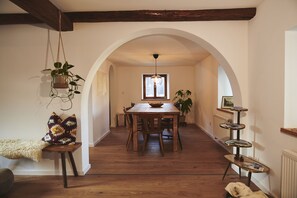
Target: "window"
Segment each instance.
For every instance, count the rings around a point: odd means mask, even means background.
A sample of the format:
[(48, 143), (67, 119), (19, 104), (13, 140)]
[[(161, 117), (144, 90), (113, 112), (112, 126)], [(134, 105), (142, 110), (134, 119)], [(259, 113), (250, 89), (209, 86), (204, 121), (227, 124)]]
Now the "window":
[(160, 82), (156, 83), (156, 86), (154, 86), (154, 82), (152, 78), (150, 77), (154, 74), (144, 74), (143, 77), (143, 99), (167, 99), (167, 85), (168, 81), (167, 74), (158, 74), (162, 77), (161, 78)]
[(224, 69), (220, 66), (218, 66), (218, 108), (221, 108), (222, 97), (225, 96), (233, 96), (232, 88), (228, 77)]
[(297, 116), (297, 106), (296, 99), (297, 101), (296, 84), (296, 78), (297, 66), (296, 68), (297, 60), (297, 26), (295, 26), (295, 27), (285, 32), (285, 79), (284, 86), (285, 84), (284, 95), (284, 126), (287, 128), (296, 128)]

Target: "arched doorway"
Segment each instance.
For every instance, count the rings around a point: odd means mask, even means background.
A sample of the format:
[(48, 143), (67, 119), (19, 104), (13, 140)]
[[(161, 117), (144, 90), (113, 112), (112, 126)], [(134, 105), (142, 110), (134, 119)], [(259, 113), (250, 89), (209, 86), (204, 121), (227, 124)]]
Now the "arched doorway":
[(175, 29), (169, 28), (155, 28), (151, 29), (148, 29), (141, 31), (136, 32), (121, 40), (116, 42), (110, 46), (100, 55), (95, 63), (91, 68), (86, 79), (82, 94), (81, 107), (81, 139), (83, 143), (82, 152), (82, 166), (83, 170), (87, 170), (89, 166), (89, 153), (88, 149), (89, 135), (89, 130), (92, 130), (91, 124), (92, 112), (89, 102), (90, 92), (92, 81), (97, 71), (110, 54), (123, 44), (137, 38), (150, 35), (170, 35), (183, 37), (199, 45), (204, 48), (212, 54), (217, 60), (224, 69), (231, 83), (234, 96), (234, 101), (239, 105), (242, 103), (241, 94), (238, 81), (229, 63), (217, 49), (209, 43), (198, 36), (187, 32)]

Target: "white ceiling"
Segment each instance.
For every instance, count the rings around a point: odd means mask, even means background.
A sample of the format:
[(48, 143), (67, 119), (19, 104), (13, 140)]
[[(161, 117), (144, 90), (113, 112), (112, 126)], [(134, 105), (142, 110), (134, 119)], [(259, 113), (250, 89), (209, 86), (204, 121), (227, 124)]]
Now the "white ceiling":
[[(108, 59), (115, 64), (122, 66), (150, 66), (154, 65), (154, 59), (152, 56), (153, 53), (159, 53), (158, 66), (191, 66), (196, 64), (209, 55), (209, 53), (196, 44), (184, 38), (173, 36), (155, 35), (136, 39), (123, 45), (115, 51), (113, 53)], [(83, 11), (105, 11), (128, 10), (185, 10), (214, 9), (239, 8), (256, 7), (264, 0), (157, 0), (110, 0), (106, 1), (102, 0), (50, 0), (53, 4), (64, 12)], [(24, 11), (12, 3), (8, 0), (0, 0), (0, 13), (24, 13)]]
[(180, 37), (175, 36), (159, 35), (153, 35), (149, 36), (143, 37), (130, 41), (122, 46), (112, 53), (108, 59), (113, 63), (120, 66), (150, 66), (154, 65), (154, 61), (153, 54), (158, 52), (159, 56), (157, 60), (158, 66), (192, 66), (196, 64), (209, 55), (210, 54), (198, 45), (187, 39)]

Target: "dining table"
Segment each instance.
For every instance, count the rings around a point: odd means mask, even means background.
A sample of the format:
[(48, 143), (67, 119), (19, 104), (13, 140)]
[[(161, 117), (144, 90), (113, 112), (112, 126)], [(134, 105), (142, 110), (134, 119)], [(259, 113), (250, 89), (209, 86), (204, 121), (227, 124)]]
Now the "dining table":
[(177, 109), (173, 103), (163, 103), (162, 106), (156, 106), (152, 105), (152, 106), (148, 103), (136, 103), (134, 106), (127, 111), (128, 114), (132, 114), (133, 123), (133, 127), (132, 132), (133, 130), (133, 151), (137, 152), (138, 150), (138, 130), (137, 121), (141, 115), (146, 114), (154, 114), (161, 115), (163, 119), (164, 118), (169, 118), (173, 120), (173, 150), (174, 152), (178, 150), (178, 117), (180, 113), (179, 109)]

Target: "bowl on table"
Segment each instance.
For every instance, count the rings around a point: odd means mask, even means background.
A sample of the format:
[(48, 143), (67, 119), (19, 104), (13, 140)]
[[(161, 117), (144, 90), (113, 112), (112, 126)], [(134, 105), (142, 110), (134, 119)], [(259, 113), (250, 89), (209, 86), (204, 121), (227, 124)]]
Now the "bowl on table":
[(157, 103), (149, 103), (150, 106), (154, 108), (158, 108), (162, 107), (163, 103), (159, 102)]

